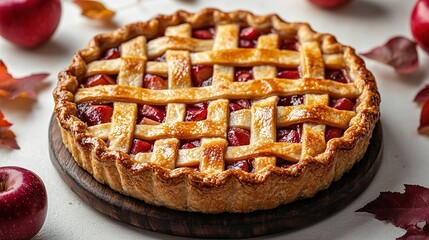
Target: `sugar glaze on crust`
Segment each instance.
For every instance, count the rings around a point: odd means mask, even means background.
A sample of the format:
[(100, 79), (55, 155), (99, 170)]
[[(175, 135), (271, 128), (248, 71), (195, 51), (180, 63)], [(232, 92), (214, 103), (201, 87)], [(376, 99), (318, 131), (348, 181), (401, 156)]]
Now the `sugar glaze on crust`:
[[(55, 115), (61, 128), (63, 142), (79, 165), (90, 173), (98, 181), (123, 194), (137, 198), (151, 204), (178, 210), (208, 213), (235, 212), (247, 212), (273, 208), (303, 198), (311, 197), (338, 179), (363, 157), (380, 113), (379, 108), (380, 98), (374, 78), (352, 48), (339, 44), (332, 35), (316, 33), (306, 23), (289, 23), (282, 20), (276, 15), (257, 16), (245, 11), (224, 12), (214, 9), (206, 9), (194, 14), (180, 11), (168, 16), (161, 15), (147, 22), (140, 22), (128, 25), (113, 32), (95, 36), (87, 47), (75, 54), (71, 65), (59, 74), (59, 80), (53, 94), (55, 102)], [(313, 113), (306, 115), (307, 129), (317, 129), (319, 125), (328, 124), (347, 125), (343, 137), (330, 139), (320, 150), (320, 136), (308, 130), (303, 144), (296, 144), (287, 148), (282, 145), (271, 143), (252, 143), (255, 147), (247, 156), (258, 158), (261, 166), (251, 173), (238, 170), (224, 170), (221, 158), (232, 158), (250, 150), (243, 148), (225, 149), (225, 133), (219, 132), (219, 136), (204, 143), (206, 151), (194, 152), (204, 157), (199, 164), (210, 164), (202, 172), (185, 167), (174, 168), (161, 166), (154, 161), (149, 161), (140, 156), (131, 156), (118, 148), (112, 149), (103, 138), (95, 135), (94, 131), (104, 132), (103, 127), (90, 127), (78, 118), (76, 103), (94, 100), (100, 95), (107, 96), (110, 101), (158, 104), (168, 104), (176, 102), (187, 103), (204, 100), (216, 102), (218, 108), (225, 105), (219, 98), (228, 98), (233, 90), (242, 90), (251, 96), (256, 96), (261, 109), (271, 109), (279, 92), (308, 93), (307, 102), (325, 101), (318, 95), (347, 96), (356, 98), (356, 108), (354, 114), (338, 111), (331, 118), (324, 107), (318, 107), (318, 114)], [(104, 86), (91, 89), (79, 89), (79, 83), (94, 69), (93, 65), (107, 49), (117, 46), (144, 35), (147, 40), (149, 58), (158, 55), (166, 49), (151, 48), (151, 41), (161, 41), (166, 28), (188, 22), (193, 29), (232, 23), (262, 29), (273, 29), (281, 36), (296, 36), (301, 44), (301, 50), (306, 52), (305, 56), (290, 52), (285, 59), (280, 51), (253, 49), (245, 52), (237, 49), (220, 50), (221, 57), (206, 51), (190, 53), (192, 63), (228, 64), (229, 57), (246, 54), (246, 60), (241, 64), (266, 65), (287, 66), (299, 63), (305, 79), (300, 85), (295, 81), (278, 81), (274, 78), (267, 78), (250, 81), (242, 86), (220, 83), (203, 89), (154, 91), (126, 86)], [(334, 68), (345, 68), (354, 84), (340, 84), (323, 81), (318, 74), (321, 68), (313, 58), (322, 58), (325, 65)], [(267, 148), (278, 156), (287, 157), (297, 163), (288, 168), (281, 168), (271, 164)], [(164, 131), (165, 127), (153, 129), (138, 125), (135, 131), (146, 137)], [(282, 108), (275, 114), (289, 116), (292, 111), (303, 111), (310, 106), (300, 106), (299, 109)], [(148, 62), (145, 71), (156, 71), (160, 65)], [(100, 66), (106, 69), (114, 69), (115, 60), (108, 66)], [(172, 45), (187, 45), (179, 40)], [(259, 111), (256, 107), (249, 111), (255, 113)], [(195, 48), (195, 43), (184, 47)], [(314, 51), (314, 45), (318, 47), (319, 51)], [(340, 115), (340, 121), (333, 118)], [(197, 96), (190, 99), (186, 95)], [(300, 116), (293, 121), (300, 121)], [(267, 137), (261, 133), (261, 138)]]

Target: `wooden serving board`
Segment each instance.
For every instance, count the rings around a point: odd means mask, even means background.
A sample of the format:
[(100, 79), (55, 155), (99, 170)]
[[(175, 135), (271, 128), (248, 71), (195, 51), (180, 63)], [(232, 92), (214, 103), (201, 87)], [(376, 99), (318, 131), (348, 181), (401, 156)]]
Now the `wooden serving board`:
[(50, 152), (51, 161), (61, 177), (70, 188), (88, 204), (104, 214), (122, 222), (147, 230), (173, 235), (192, 237), (215, 238), (240, 238), (258, 236), (282, 232), (310, 225), (325, 218), (344, 207), (352, 201), (369, 185), (376, 173), (381, 161), (382, 149), (382, 129), (380, 121), (376, 127), (368, 149), (363, 159), (338, 181), (334, 183), (326, 190), (320, 192), (312, 198), (300, 200), (289, 204), (283, 205), (274, 209), (242, 214), (225, 213), (221, 214), (204, 214), (178, 211), (150, 205), (144, 202), (121, 194), (112, 190), (107, 186), (99, 183), (88, 173), (77, 165), (71, 155), (63, 144), (61, 139), (60, 130), (55, 119), (52, 117), (49, 130)]

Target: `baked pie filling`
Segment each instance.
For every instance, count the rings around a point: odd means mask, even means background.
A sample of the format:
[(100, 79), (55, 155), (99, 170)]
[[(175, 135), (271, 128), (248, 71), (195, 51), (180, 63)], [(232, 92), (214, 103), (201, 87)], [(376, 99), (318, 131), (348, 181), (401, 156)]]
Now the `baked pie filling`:
[(179, 210), (210, 213), (229, 212), (247, 212), (271, 208), (302, 198), (310, 197), (337, 180), (359, 160), (365, 152), (374, 127), (379, 118), (379, 96), (374, 78), (352, 48), (339, 44), (332, 35), (315, 33), (306, 23), (287, 23), (275, 15), (258, 16), (242, 11), (226, 13), (213, 9), (206, 9), (196, 14), (181, 11), (169, 16), (159, 16), (148, 22), (131, 24), (112, 33), (96, 36), (87, 47), (75, 55), (71, 66), (59, 74), (59, 82), (54, 92), (55, 113), (62, 130), (63, 141), (78, 164), (92, 174), (94, 178), (115, 190), (150, 203)]

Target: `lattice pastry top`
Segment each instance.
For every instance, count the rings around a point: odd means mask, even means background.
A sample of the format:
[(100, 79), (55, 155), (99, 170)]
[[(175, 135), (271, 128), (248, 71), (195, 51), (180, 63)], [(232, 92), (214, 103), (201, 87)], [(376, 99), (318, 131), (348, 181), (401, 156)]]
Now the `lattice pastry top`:
[(364, 155), (375, 124), (379, 118), (379, 96), (374, 79), (352, 48), (338, 44), (332, 35), (315, 33), (306, 23), (286, 23), (275, 15), (258, 16), (242, 11), (226, 13), (213, 9), (206, 9), (195, 14), (180, 11), (170, 16), (160, 16), (149, 21), (129, 25), (112, 33), (96, 36), (89, 46), (76, 54), (70, 67), (60, 73), (58, 85), (54, 92), (56, 116), (62, 129), (63, 140), (77, 162), (99, 181), (122, 193), (144, 200), (149, 203), (181, 210), (208, 212), (245, 212), (270, 208), (304, 197), (309, 197), (339, 178)]

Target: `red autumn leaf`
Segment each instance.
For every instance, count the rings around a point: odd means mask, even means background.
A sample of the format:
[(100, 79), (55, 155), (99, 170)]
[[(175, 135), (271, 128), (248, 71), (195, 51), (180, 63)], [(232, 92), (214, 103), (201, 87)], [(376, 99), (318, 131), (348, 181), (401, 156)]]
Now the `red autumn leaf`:
[(114, 17), (115, 13), (115, 12), (109, 9), (99, 2), (94, 0), (74, 0), (74, 4), (75, 3), (80, 7), (82, 11), (82, 15), (86, 17), (94, 20), (109, 21)]
[(20, 148), (17, 143), (15, 134), (9, 129), (12, 125), (12, 124), (4, 119), (4, 115), (0, 110), (0, 146), (13, 149), (18, 149)]
[(429, 135), (429, 99), (427, 99), (424, 103), (421, 111), (420, 120), (420, 124), (418, 128), (418, 132), (421, 134), (424, 134)]
[(366, 212), (375, 214), (375, 218), (381, 220), (387, 220), (396, 226), (404, 229), (408, 229), (410, 225), (416, 225), (421, 222), (429, 222), (429, 189), (418, 185), (405, 185), (405, 193), (391, 192), (382, 192), (377, 199), (369, 203), (356, 212)]
[(9, 73), (5, 64), (0, 59), (0, 96), (7, 97), (11, 99), (18, 97), (26, 97), (35, 100), (36, 98), (36, 93), (34, 88), (40, 84), (49, 74), (45, 73), (32, 74), (32, 75), (21, 78), (15, 78)]
[(375, 48), (366, 53), (363, 53), (362, 55), (369, 58), (391, 66), (395, 68), (398, 73), (412, 73), (418, 69), (418, 55), (416, 45), (416, 43), (412, 41), (405, 37), (398, 36), (389, 40), (383, 45)]
[(414, 102), (421, 103), (425, 102), (428, 98), (429, 100), (429, 85), (426, 85), (425, 87), (418, 92), (414, 99)]
[(422, 228), (419, 227), (415, 225), (412, 225), (407, 228), (407, 233), (402, 236), (396, 239), (399, 240), (425, 240), (429, 239), (429, 224), (426, 223)]

